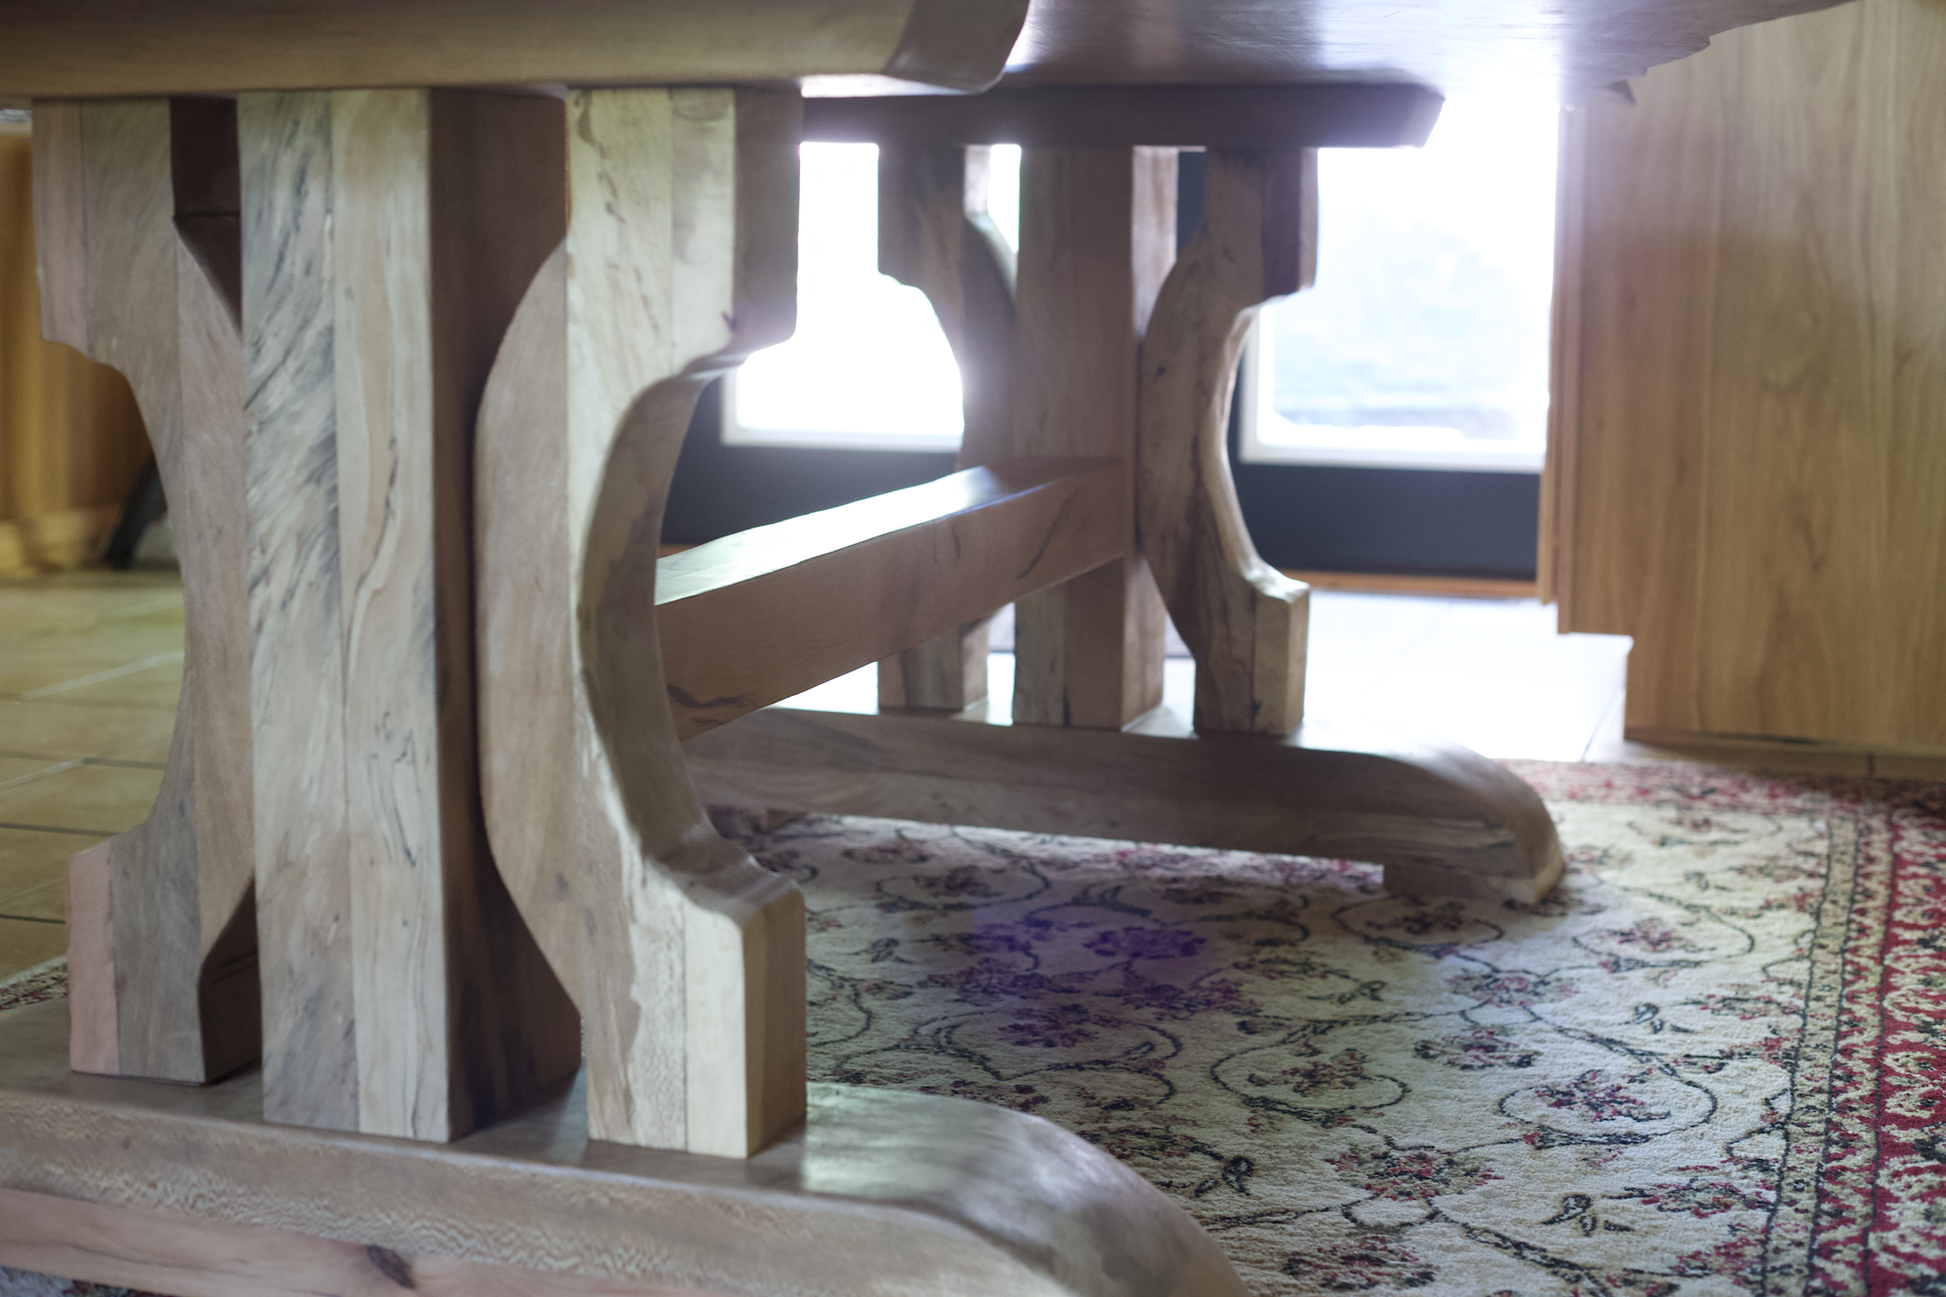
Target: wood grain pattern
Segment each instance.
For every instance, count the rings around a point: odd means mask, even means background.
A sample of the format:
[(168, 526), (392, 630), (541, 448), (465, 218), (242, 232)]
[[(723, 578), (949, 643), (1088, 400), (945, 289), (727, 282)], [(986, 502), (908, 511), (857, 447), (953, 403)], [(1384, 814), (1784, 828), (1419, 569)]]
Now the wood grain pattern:
[(691, 0), (559, 0), (542, 8), (512, 0), (440, 0), (403, 4), (374, 0), (298, 0), (263, 11), (214, 0), (175, 0), (159, 6), (116, 0), (13, 0), (8, 9), (8, 40), (0, 49), (0, 96), (55, 98), (377, 86), (786, 82), (809, 76), (850, 78), (847, 83), (913, 82), (974, 91), (996, 80), (1025, 15), (1027, 0)]
[(1457, 745), (1361, 730), (1355, 738), (1308, 724), (1277, 741), (1255, 736), (1197, 734), (1181, 713), (1165, 705), (1121, 733), (999, 722), (977, 707), (957, 717), (768, 708), (689, 742), (685, 749), (698, 788), (713, 802), (1236, 849), (1368, 860), (1386, 865), (1388, 889), (1405, 894), (1445, 894), (1535, 902), (1553, 888), (1563, 867), (1560, 846), (1547, 811), (1533, 790), (1497, 764)]
[[(826, 1297), (835, 1293), (1018, 1294), (1028, 1297), (1240, 1297), (1244, 1290), (1213, 1239), (1142, 1177), (1078, 1137), (1029, 1115), (967, 1100), (838, 1086), (813, 1087), (806, 1126), (748, 1162), (641, 1149), (589, 1139), (579, 1086), (524, 1115), (447, 1147), (278, 1126), (263, 1122), (255, 1073), (198, 1091), (72, 1076), (65, 1070), (65, 1006), (47, 1002), (0, 1019), (0, 1189), (66, 1202), (190, 1215), (205, 1223), (266, 1229), (393, 1252), (415, 1282), (426, 1254), (466, 1263), (539, 1270), (629, 1293), (641, 1285), (753, 1297)], [(279, 1254), (238, 1256), (252, 1271)], [(329, 1249), (313, 1248), (290, 1259), (329, 1258)], [(18, 1264), (7, 1243), (0, 1242), (0, 1264)], [(181, 1246), (155, 1239), (165, 1256)]]
[(1147, 146), (1281, 150), (1302, 147), (1380, 148), (1424, 145), (1444, 101), (1435, 91), (1417, 84), (1380, 82), (1273, 85), (1012, 85), (975, 96), (889, 96), (809, 99), (806, 103), (806, 140), (876, 143), (894, 149), (1010, 143), (1040, 147), (1099, 148)]
[(802, 898), (710, 829), (685, 776), (664, 681), (655, 607), (656, 550), (669, 474), (702, 381), (790, 332), (794, 315), (798, 98), (785, 92), (579, 91), (568, 102), (569, 221), (565, 247), (534, 280), (493, 370), (480, 420), (478, 504), (483, 780), (491, 840), (510, 891), (584, 1015), (592, 1129), (603, 1139), (742, 1157), (764, 1146), (803, 1116)]
[(1316, 194), (1315, 150), (1276, 154), (1212, 152), (1208, 164), (1205, 224), (1185, 247), (1160, 295), (1142, 350), (1139, 509), (1142, 551), (1156, 573), (1172, 619), (1197, 660), (1196, 728), (1282, 736), (1302, 720), (1307, 590), (1260, 560), (1244, 525), (1228, 463), (1227, 428), (1238, 360), (1260, 303), (1307, 287), (1315, 274)]
[[(989, 147), (879, 148), (879, 271), (926, 293), (959, 366), (963, 398), (963, 436), (955, 467), (964, 470), (1004, 459), (1014, 325), (1015, 252), (988, 212)], [(988, 615), (983, 614), (960, 627), (883, 660), (878, 674), (881, 704), (957, 711), (987, 696)]]
[[(573, 1012), (499, 884), (480, 828), (473, 732), (469, 429), (489, 358), (514, 308), (522, 259), (530, 272), (549, 245), (524, 233), (531, 225), (558, 226), (559, 212), (506, 185), (521, 164), (560, 165), (560, 105), (539, 99), (408, 90), (244, 96), (245, 326), (252, 358), (251, 515), (257, 565), (256, 643), (260, 923), (265, 947), (268, 1105), (276, 1120), (434, 1140), (452, 1139), (572, 1072), (579, 1059)], [(501, 215), (483, 221), (477, 209), (489, 200)]]
[(119, 1011), (115, 972), (111, 856), (116, 840), (112, 838), (70, 857), (66, 869), (68, 989), (71, 1017), (68, 1061), (73, 1071), (112, 1076), (120, 1072)]
[(1712, 36), (1736, 27), (1828, 7), (1828, 0), (1640, 0), (1567, 14), (1542, 0), (1478, 0), (1464, 5), (1416, 8), (1407, 21), (1397, 6), (1363, 0), (1198, 0), (1057, 0), (1034, 6), (1010, 61), (1006, 84), (1180, 83), (1191, 84), (1369, 80), (1377, 68), (1389, 79), (1411, 80), (1456, 93), (1531, 96), (1535, 102), (1576, 102), (1617, 80), (1704, 49)]
[(1629, 731), (1807, 738), (1873, 747), (1946, 749), (1946, 551), (1938, 541), (1946, 526), (1946, 449), (1937, 414), (1946, 398), (1946, 240), (1939, 214), (1946, 199), (1946, 86), (1936, 72), (1946, 54), (1946, 14), (1915, 0), (1873, 0), (1729, 35), (1693, 60), (1657, 71), (1635, 86), (1635, 105), (1600, 101), (1585, 108), (1583, 291), (1578, 304), (1578, 400), (1562, 416), (1565, 559), (1558, 574), (1563, 629), (1633, 634), (1625, 718)]
[(15, 1269), (152, 1292), (166, 1289), (180, 1297), (308, 1297), (323, 1292), (339, 1297), (395, 1297), (403, 1288), (432, 1297), (549, 1297), (590, 1294), (636, 1297), (688, 1297), (698, 1291), (519, 1267), (489, 1265), (432, 1254), (408, 1255), (390, 1249), (312, 1237), (288, 1230), (207, 1221), (184, 1213), (109, 1206), (0, 1188), (0, 1260)]
[(1117, 551), (1114, 524), (1128, 496), (1127, 468), (1114, 460), (1013, 459), (696, 546), (659, 561), (656, 599), (664, 672), (678, 739), (688, 738), (973, 620), (986, 610), (1096, 567)]
[[(1136, 458), (1136, 353), (1175, 250), (1175, 152), (1171, 149), (1056, 149), (1024, 148), (1021, 175), (1021, 245), (1007, 443), (1012, 453), (1109, 456), (1132, 464)], [(1115, 528), (1127, 547), (1124, 557), (1066, 584), (1017, 602), (1014, 716), (1029, 723), (1118, 729), (1160, 702), (1165, 614), (1145, 559), (1136, 553), (1133, 496)]]
[(257, 977), (248, 900), (252, 873), (248, 676), (248, 598), (241, 542), (244, 521), (242, 364), (233, 303), (183, 239), (177, 222), (200, 178), (235, 162), (235, 131), (228, 105), (174, 108), (167, 100), (52, 105), (42, 114), (36, 161), (46, 183), (36, 217), (50, 250), (43, 326), (123, 373), (141, 406), (184, 546), (185, 678), (167, 770), (152, 815), (80, 869), (105, 869), (108, 887), (82, 886), (79, 925), (107, 938), (81, 942), (82, 957), (106, 962), (78, 973), (84, 1015), (102, 1028), (77, 1060), (125, 1074), (199, 1083), (253, 1061), (258, 1049)]
[(263, 996), (266, 1115), (272, 1120), (353, 1130), (358, 1128), (354, 992), (350, 940), (343, 657), (330, 227), (331, 103), (328, 93), (241, 95), (238, 103), (244, 256), (242, 305), (249, 432), (246, 460), (249, 519), (256, 886)]

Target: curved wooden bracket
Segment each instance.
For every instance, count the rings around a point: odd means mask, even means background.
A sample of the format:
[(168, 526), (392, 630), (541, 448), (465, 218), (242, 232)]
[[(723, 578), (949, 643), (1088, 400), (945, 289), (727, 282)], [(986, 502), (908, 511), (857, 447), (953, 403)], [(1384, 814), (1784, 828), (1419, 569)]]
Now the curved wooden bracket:
[(1258, 306), (1309, 285), (1315, 271), (1316, 153), (1308, 149), (1290, 153), (1209, 153), (1205, 224), (1183, 250), (1158, 299), (1142, 349), (1137, 507), (1141, 551), (1154, 569), (1172, 618), (1198, 662), (1195, 722), (1199, 730), (1288, 735), (1302, 719), (1307, 587), (1284, 577), (1258, 557), (1242, 519), (1228, 462), (1226, 437), (1237, 366)]
[[(879, 271), (926, 293), (951, 347), (961, 375), (965, 432), (955, 467), (962, 470), (994, 463), (1004, 457), (1015, 314), (1013, 297), (1016, 268), (1014, 252), (987, 212), (991, 148), (950, 146), (927, 148), (881, 147), (879, 165)], [(879, 695), (882, 706), (959, 710), (987, 696), (988, 617), (983, 616), (883, 661), (879, 669)]]
[(243, 363), (237, 321), (239, 283), (235, 111), (227, 102), (148, 100), (40, 103), (34, 114), (36, 227), (43, 249), (43, 332), (121, 371), (131, 384), (153, 444), (181, 548), (186, 628), (184, 684), (166, 773), (155, 808), (143, 824), (76, 857), (70, 867), (71, 925), (78, 955), (71, 962), (77, 1023), (71, 1059), (76, 1070), (190, 1082), (206, 1082), (256, 1060), (260, 1037), (253, 905), (249, 621), (245, 535)]
[(794, 93), (717, 90), (575, 91), (568, 103), (569, 220), (565, 241), (530, 287), (490, 377), (479, 424), (476, 498), (482, 778), (489, 833), (511, 894), (584, 1016), (591, 1131), (597, 1139), (746, 1157), (801, 1120), (804, 1109), (804, 975), (802, 898), (711, 829), (687, 780), (666, 692), (654, 606), (656, 553), (667, 486), (696, 395), (707, 378), (789, 334), (794, 320), (798, 99)]

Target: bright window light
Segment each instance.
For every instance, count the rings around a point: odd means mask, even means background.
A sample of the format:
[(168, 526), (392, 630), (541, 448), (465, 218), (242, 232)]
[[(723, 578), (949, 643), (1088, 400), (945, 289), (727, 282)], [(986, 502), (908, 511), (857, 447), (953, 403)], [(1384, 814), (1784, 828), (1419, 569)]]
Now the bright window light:
[(1246, 460), (1538, 472), (1544, 451), (1547, 414), (1557, 115), (1553, 105), (1450, 98), (1427, 146), (1421, 150), (1321, 150), (1319, 261), (1316, 287), (1264, 310), (1245, 368), (1243, 456)]
[[(894, 449), (954, 450), (962, 433), (960, 377), (947, 341), (924, 294), (877, 272), (877, 146), (868, 144), (802, 144), (798, 323), (793, 339), (752, 355), (725, 388), (724, 440), (728, 443)], [(991, 204), (996, 223), (1017, 240), (1018, 148), (995, 148)]]

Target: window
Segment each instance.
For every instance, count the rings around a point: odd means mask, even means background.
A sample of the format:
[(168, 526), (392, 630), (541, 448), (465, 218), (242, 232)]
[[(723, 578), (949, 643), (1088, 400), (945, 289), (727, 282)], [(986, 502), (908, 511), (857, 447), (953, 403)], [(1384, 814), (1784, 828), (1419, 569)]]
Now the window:
[(1546, 438), (1557, 110), (1552, 105), (1452, 99), (1424, 150), (1323, 150), (1320, 157), (1320, 246), (1316, 287), (1265, 309), (1245, 360), (1241, 456), (1245, 461), (1539, 472)]
[[(752, 355), (725, 388), (723, 438), (727, 444), (895, 450), (955, 450), (962, 432), (960, 378), (947, 342), (924, 294), (877, 272), (877, 146), (868, 144), (801, 144), (801, 196), (798, 325), (792, 340)], [(996, 222), (1017, 243), (1019, 149), (1012, 145), (994, 149), (991, 203)]]

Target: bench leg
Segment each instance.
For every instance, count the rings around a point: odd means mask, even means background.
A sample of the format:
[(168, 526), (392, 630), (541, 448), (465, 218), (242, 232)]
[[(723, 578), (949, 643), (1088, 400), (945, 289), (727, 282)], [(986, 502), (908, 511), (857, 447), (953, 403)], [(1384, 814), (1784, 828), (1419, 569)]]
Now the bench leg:
[(575, 92), (567, 104), (566, 239), (531, 284), (487, 384), (476, 458), (482, 789), (494, 854), (515, 901), (579, 1008), (585, 1025), (590, 1133), (603, 1140), (740, 1157), (762, 1148), (804, 1116), (805, 1023), (802, 900), (793, 885), (766, 872), (710, 827), (682, 763), (663, 675), (653, 589), (662, 509), (679, 444), (702, 382), (789, 333), (794, 319), (797, 97), (779, 92), (647, 89)]
[(168, 765), (155, 808), (143, 824), (76, 857), (70, 868), (71, 926), (77, 940), (72, 972), (77, 1018), (90, 1026), (73, 1041), (76, 1070), (197, 1083), (256, 1061), (260, 1037), (252, 881), (249, 615), (244, 474), (243, 364), (237, 324), (239, 278), (234, 107), (219, 101), (144, 100), (43, 102), (34, 113), (36, 227), (42, 267), (43, 333), (119, 370), (129, 381), (147, 426), (180, 540), (186, 623), (184, 683)]

